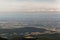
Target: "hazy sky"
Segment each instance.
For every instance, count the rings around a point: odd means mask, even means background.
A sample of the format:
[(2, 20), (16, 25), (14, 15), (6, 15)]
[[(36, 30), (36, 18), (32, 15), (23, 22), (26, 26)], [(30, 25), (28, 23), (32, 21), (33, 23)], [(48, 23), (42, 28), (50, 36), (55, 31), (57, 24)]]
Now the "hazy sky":
[(37, 11), (41, 10), (38, 8), (45, 8), (43, 9), (50, 8), (58, 8), (56, 9), (60, 10), (59, 7), (60, 9), (60, 4), (59, 6), (60, 2), (59, 4), (60, 0), (0, 0), (0, 12), (9, 12), (22, 11), (27, 11), (34, 10), (32, 11), (36, 10), (34, 11), (39, 10)]

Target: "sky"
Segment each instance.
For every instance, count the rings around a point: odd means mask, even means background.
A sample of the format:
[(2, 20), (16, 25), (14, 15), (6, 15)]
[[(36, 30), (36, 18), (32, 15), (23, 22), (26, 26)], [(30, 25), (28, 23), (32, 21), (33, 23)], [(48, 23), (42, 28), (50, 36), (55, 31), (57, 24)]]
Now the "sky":
[(60, 5), (60, 0), (0, 0), (0, 12), (17, 12), (24, 11), (22, 12), (27, 11), (27, 12), (30, 11), (40, 11), (41, 8), (45, 10), (51, 8), (52, 8), (56, 9), (60, 11), (60, 7), (59, 3)]

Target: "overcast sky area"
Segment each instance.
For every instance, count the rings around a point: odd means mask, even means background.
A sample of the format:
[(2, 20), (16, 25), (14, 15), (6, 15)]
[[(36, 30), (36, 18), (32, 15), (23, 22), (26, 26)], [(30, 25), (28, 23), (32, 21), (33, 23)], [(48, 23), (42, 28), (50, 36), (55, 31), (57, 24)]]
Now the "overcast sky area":
[(34, 11), (38, 11), (37, 10), (39, 11), (41, 8), (46, 9), (50, 8), (54, 8), (58, 10), (60, 10), (60, 0), (0, 0), (0, 12), (14, 12), (18, 11), (16, 12), (23, 11), (32, 11), (30, 10)]

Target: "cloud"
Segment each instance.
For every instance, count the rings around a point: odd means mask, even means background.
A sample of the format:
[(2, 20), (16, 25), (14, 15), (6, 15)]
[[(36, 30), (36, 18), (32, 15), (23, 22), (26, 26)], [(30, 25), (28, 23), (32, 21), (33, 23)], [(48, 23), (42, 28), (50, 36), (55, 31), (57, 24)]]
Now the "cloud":
[[(57, 1), (58, 0), (53, 1), (55, 0), (0, 0), (0, 12), (7, 12), (20, 11), (27, 11), (34, 10), (38, 10), (39, 12), (39, 8), (48, 8), (53, 7), (51, 8), (56, 8), (57, 3), (56, 5), (57, 2), (59, 6), (59, 3), (60, 5), (59, 0)], [(58, 5), (57, 7), (59, 7)], [(51, 4), (51, 2), (52, 2), (52, 3)]]

